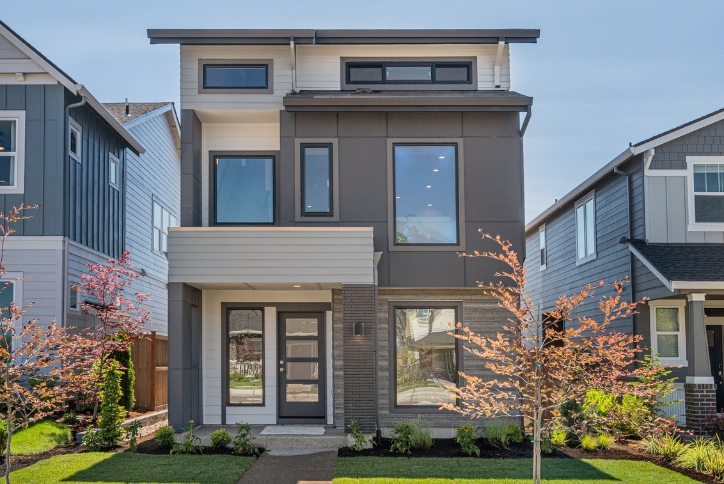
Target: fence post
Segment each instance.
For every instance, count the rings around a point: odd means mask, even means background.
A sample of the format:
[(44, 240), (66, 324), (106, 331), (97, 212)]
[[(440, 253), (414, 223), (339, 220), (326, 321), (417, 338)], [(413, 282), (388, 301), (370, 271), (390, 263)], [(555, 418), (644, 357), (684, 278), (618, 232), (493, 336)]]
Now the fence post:
[(156, 393), (156, 376), (157, 370), (156, 347), (157, 349), (156, 340), (156, 331), (151, 331), (151, 357), (150, 374), (151, 380), (150, 384), (151, 388), (151, 410), (155, 411), (157, 406)]

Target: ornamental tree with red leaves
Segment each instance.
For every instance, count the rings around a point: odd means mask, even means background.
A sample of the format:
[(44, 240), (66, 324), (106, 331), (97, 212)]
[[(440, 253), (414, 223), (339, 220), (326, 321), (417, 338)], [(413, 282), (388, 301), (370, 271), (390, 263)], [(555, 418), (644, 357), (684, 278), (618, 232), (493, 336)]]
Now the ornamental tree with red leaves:
[[(492, 241), (499, 246), (500, 252), (486, 252), (460, 255), (466, 257), (483, 257), (493, 259), (507, 266), (507, 270), (494, 274), (501, 282), (478, 285), (489, 288), (484, 292), (497, 300), (499, 306), (509, 311), (508, 324), (494, 337), (479, 335), (459, 323), (456, 337), (467, 343), (465, 350), (485, 360), (484, 367), (495, 374), (498, 378), (486, 379), (460, 372), (466, 384), (458, 388), (444, 387), (459, 399), (460, 404), (440, 402), (440, 407), (474, 418), (501, 416), (523, 418), (533, 424), (532, 440), (534, 444), (533, 483), (540, 484), (541, 442), (542, 435), (560, 415), (560, 407), (570, 401), (578, 401), (592, 388), (603, 390), (619, 397), (628, 394), (640, 397), (646, 404), (655, 405), (663, 387), (658, 378), (660, 367), (635, 364), (645, 349), (640, 345), (642, 336), (613, 331), (610, 323), (633, 315), (639, 302), (625, 302), (621, 296), (625, 281), (615, 282), (609, 286), (602, 281), (590, 284), (575, 294), (558, 298), (554, 309), (541, 318), (539, 305), (526, 293), (526, 272), (509, 242), (483, 233), (483, 239)], [(584, 315), (573, 317), (574, 312), (594, 296), (595, 290), (612, 287), (614, 295), (602, 297), (598, 303), (601, 316), (599, 321)], [(652, 430), (665, 431), (672, 428), (672, 421), (652, 416), (649, 423)], [(567, 323), (564, 330), (551, 326), (550, 320)]]
[(80, 276), (81, 283), (72, 289), (85, 296), (84, 301), (77, 302), (81, 310), (95, 319), (96, 324), (83, 332), (86, 337), (97, 343), (93, 348), (94, 365), (89, 375), (84, 375), (84, 381), (80, 386), (93, 397), (94, 404), (93, 419), (97, 414), (98, 400), (106, 367), (106, 363), (112, 352), (122, 352), (127, 350), (134, 340), (142, 336), (142, 331), (150, 320), (150, 311), (144, 304), (149, 298), (148, 294), (135, 292), (132, 297), (127, 297), (128, 288), (140, 275), (135, 268), (129, 251), (125, 251), (118, 259), (110, 259), (104, 264), (87, 264), (89, 272)]

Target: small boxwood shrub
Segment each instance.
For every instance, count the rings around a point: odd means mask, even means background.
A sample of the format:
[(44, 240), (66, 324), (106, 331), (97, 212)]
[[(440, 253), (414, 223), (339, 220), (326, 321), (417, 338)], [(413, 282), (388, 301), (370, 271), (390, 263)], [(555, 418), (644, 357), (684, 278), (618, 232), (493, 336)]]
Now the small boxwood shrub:
[(216, 450), (220, 450), (225, 448), (231, 443), (232, 439), (231, 434), (224, 429), (220, 428), (212, 433), (210, 437), (211, 443), (211, 447)]
[(469, 455), (473, 455), (480, 456), (480, 450), (476, 443), (477, 437), (477, 429), (471, 424), (466, 424), (457, 428), (456, 441), (461, 447), (462, 451)]
[(160, 428), (156, 430), (154, 438), (157, 443), (160, 447), (167, 448), (171, 448), (175, 443), (174, 435), (174, 431), (173, 427), (169, 426), (165, 426)]

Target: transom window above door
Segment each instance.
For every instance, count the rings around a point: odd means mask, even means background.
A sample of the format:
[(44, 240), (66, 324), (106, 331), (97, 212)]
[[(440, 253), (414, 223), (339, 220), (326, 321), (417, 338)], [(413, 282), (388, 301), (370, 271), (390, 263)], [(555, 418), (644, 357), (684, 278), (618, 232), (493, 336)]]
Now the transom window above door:
[(213, 203), (215, 224), (273, 224), (275, 220), (275, 157), (262, 155), (247, 156), (242, 155), (213, 156), (214, 180), (214, 199)]

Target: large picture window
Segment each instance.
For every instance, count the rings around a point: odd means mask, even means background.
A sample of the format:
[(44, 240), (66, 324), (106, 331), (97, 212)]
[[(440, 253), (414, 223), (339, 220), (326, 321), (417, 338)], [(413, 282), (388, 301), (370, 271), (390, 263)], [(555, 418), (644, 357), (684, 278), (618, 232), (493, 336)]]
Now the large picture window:
[(458, 219), (457, 144), (412, 145), (394, 144), (393, 150), (395, 245), (457, 245), (459, 241)]
[(274, 168), (275, 160), (274, 156), (240, 156), (217, 156), (214, 161), (215, 199), (214, 203), (215, 219), (215, 224), (274, 224), (275, 177)]
[(332, 172), (333, 168), (332, 157), (332, 144), (301, 144), (301, 194), (302, 198), (301, 209), (303, 216), (333, 216), (333, 199)]
[(438, 406), (440, 401), (455, 403), (455, 396), (444, 388), (457, 386), (458, 377), (457, 352), (456, 338), (449, 332), (454, 332), (457, 321), (457, 308), (416, 307), (412, 308), (395, 307), (393, 311), (394, 325), (394, 366), (395, 370), (394, 389), (395, 406)]
[(228, 404), (233, 405), (264, 405), (263, 334), (264, 321), (262, 309), (228, 309), (228, 318)]

